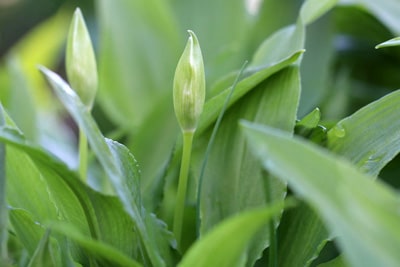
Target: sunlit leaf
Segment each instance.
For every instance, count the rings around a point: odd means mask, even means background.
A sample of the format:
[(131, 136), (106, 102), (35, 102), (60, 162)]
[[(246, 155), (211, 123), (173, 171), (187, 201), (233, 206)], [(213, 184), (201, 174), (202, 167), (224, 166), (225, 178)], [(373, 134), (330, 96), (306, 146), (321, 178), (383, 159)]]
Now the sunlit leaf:
[(400, 44), (400, 37), (395, 37), (397, 38), (394, 38), (390, 40), (389, 40), (377, 45), (375, 48), (379, 49), (380, 48), (396, 46), (399, 46)]

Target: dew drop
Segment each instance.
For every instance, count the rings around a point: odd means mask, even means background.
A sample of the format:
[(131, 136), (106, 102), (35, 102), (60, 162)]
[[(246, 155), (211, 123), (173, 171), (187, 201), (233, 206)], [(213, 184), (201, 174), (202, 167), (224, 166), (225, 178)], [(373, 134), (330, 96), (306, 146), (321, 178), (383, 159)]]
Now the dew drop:
[(382, 160), (383, 160), (383, 155), (376, 155), (375, 151), (374, 153), (373, 151), (369, 156), (362, 164), (360, 170), (366, 173), (373, 173), (374, 171)]
[(345, 129), (344, 128), (341, 124), (336, 125), (333, 129), (333, 132), (336, 137), (341, 138), (345, 137), (346, 133)]

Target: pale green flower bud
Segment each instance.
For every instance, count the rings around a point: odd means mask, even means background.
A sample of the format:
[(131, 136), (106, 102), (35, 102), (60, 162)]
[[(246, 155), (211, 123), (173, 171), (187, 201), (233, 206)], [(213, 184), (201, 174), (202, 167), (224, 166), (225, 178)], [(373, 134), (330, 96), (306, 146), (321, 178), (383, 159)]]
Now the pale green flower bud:
[(90, 37), (82, 14), (78, 7), (75, 11), (70, 27), (67, 43), (66, 56), (66, 69), (68, 80), (71, 86), (76, 92), (84, 104), (90, 109), (92, 108), (98, 85), (98, 78), (96, 61)]
[(183, 132), (194, 132), (197, 127), (198, 121), (203, 109), (205, 98), (205, 79), (204, 66), (200, 46), (197, 37), (193, 32), (189, 30), (190, 35), (183, 53), (176, 68), (173, 89), (173, 96), (175, 113), (178, 121)]

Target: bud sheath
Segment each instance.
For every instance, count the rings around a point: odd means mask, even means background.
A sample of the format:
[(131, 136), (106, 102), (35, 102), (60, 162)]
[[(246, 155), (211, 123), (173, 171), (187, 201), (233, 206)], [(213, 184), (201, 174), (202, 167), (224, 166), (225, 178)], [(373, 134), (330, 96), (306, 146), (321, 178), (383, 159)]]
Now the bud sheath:
[(203, 59), (199, 43), (195, 34), (189, 30), (190, 35), (183, 53), (176, 68), (173, 88), (174, 108), (177, 119), (183, 132), (194, 132), (197, 127), (198, 121), (203, 109), (205, 98), (205, 79)]
[(66, 70), (69, 82), (71, 86), (76, 92), (86, 106), (91, 110), (97, 90), (98, 83), (97, 67), (94, 53), (90, 37), (84, 20), (81, 12), (78, 7), (75, 12), (71, 23), (67, 42), (66, 59)]

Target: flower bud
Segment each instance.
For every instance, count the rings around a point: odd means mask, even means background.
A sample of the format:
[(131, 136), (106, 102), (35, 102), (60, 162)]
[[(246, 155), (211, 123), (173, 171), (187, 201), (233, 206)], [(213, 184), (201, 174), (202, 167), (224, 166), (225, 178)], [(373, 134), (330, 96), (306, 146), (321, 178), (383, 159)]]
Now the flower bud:
[(98, 81), (96, 61), (92, 45), (88, 31), (80, 9), (78, 7), (75, 11), (70, 27), (67, 43), (66, 56), (66, 69), (68, 80), (72, 89), (74, 89), (85, 105), (90, 109), (92, 108), (95, 97), (97, 91)]
[(183, 132), (194, 132), (197, 127), (198, 120), (202, 112), (205, 99), (205, 81), (204, 66), (200, 46), (197, 37), (193, 32), (189, 30), (190, 35), (183, 53), (176, 68), (173, 89), (173, 96), (175, 113), (178, 121)]

